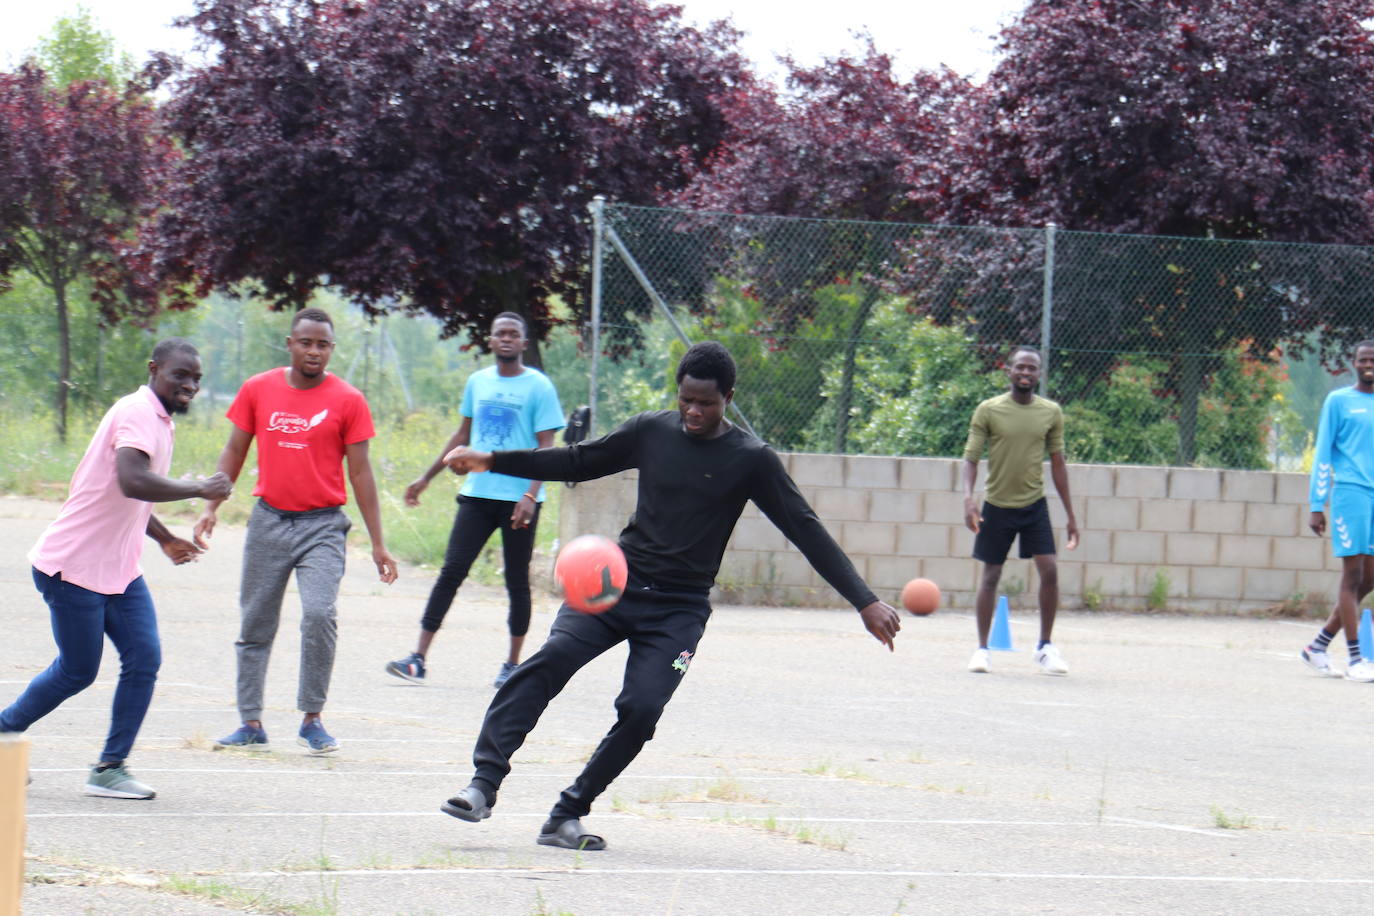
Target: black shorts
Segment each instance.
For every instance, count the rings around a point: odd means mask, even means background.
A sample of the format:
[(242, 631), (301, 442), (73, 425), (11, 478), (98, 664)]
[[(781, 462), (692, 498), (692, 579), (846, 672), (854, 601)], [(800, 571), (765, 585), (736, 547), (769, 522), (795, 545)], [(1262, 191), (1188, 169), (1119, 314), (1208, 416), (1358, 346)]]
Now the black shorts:
[(1014, 538), (1020, 537), (1019, 557), (1025, 559), (1040, 555), (1054, 555), (1056, 550), (1046, 499), (1042, 497), (1034, 503), (1021, 508), (1003, 508), (984, 502), (982, 509), (982, 523), (974, 541), (973, 558), (991, 565), (1004, 564)]

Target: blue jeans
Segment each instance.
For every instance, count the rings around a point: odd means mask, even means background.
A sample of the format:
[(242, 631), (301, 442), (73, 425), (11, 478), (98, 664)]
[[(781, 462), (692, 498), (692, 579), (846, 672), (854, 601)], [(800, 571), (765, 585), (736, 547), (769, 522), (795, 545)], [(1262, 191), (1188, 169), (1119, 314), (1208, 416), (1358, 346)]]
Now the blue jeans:
[(153, 601), (142, 576), (131, 582), (122, 595), (106, 595), (85, 589), (33, 569), (33, 581), (49, 607), (58, 656), (46, 670), (33, 679), (18, 699), (0, 713), (0, 732), (21, 732), (93, 683), (99, 671), (105, 635), (109, 636), (120, 656), (121, 670), (113, 700), (111, 724), (101, 761), (122, 761), (129, 755), (151, 701), (162, 655)]

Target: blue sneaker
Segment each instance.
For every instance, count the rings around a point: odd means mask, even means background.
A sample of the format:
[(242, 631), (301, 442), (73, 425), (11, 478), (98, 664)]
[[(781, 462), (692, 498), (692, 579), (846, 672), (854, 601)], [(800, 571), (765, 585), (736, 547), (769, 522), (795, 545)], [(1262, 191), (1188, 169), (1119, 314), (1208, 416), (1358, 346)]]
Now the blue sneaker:
[(299, 745), (308, 748), (311, 755), (322, 755), (331, 753), (339, 749), (339, 743), (325, 731), (321, 721), (317, 719), (302, 727), (297, 739)]
[(400, 678), (418, 684), (424, 684), (426, 675), (426, 671), (423, 656), (413, 653), (405, 658), (388, 662), (385, 667), (386, 672)]
[(499, 688), (504, 685), (519, 665), (507, 661), (502, 663), (501, 667), (493, 683), (494, 687)]
[(214, 742), (215, 749), (238, 748), (265, 748), (268, 743), (268, 738), (264, 729), (243, 724), (236, 731)]

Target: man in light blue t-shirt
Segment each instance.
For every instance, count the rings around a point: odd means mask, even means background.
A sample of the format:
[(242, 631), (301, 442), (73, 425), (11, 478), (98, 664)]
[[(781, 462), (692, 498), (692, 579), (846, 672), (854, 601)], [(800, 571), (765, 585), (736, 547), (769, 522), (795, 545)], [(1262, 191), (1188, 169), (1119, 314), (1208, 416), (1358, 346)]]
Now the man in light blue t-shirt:
[[(386, 672), (416, 683), (424, 683), (427, 651), (469, 570), (493, 532), (501, 530), (506, 585), (509, 598), (510, 651), (493, 684), (499, 688), (519, 663), (531, 616), (529, 569), (540, 507), (546, 496), (541, 481), (488, 472), (468, 475), (458, 497), (458, 508), (441, 570), (431, 592), (422, 619), (417, 648), (409, 657), (387, 663)], [(540, 371), (523, 365), (523, 353), (528, 344), (526, 323), (517, 313), (503, 312), (493, 320), (489, 342), (497, 364), (472, 374), (465, 385), (460, 410), (463, 421), (429, 468), (405, 490), (406, 505), (414, 506), (435, 475), (444, 468), (443, 455), (465, 444), (482, 451), (552, 447), (555, 431), (565, 424), (553, 383)]]
[(1355, 385), (1330, 392), (1321, 411), (1310, 482), (1310, 529), (1320, 537), (1326, 532), (1325, 508), (1328, 498), (1331, 506), (1333, 555), (1342, 560), (1342, 574), (1336, 607), (1314, 640), (1300, 652), (1302, 659), (1319, 674), (1336, 677), (1341, 674), (1332, 667), (1328, 652), (1329, 643), (1344, 628), (1349, 657), (1345, 678), (1365, 682), (1374, 681), (1374, 664), (1363, 660), (1357, 626), (1358, 601), (1374, 589), (1374, 341), (1361, 341), (1354, 349)]

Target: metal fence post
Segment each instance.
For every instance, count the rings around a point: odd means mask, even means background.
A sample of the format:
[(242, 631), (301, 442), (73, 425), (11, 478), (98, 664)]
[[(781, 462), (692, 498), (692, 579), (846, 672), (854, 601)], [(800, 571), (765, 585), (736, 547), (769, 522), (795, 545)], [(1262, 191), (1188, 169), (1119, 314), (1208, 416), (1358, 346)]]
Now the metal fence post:
[[(605, 227), (604, 232), (607, 240), (645, 293), (674, 330), (679, 339), (688, 347), (692, 346), (693, 342), (683, 329), (667, 303), (659, 293), (623, 240), (613, 227)], [(743, 428), (752, 435), (758, 435), (738, 405), (732, 399), (727, 408)]]
[(602, 297), (602, 281), (605, 197), (597, 194), (589, 205), (593, 224), (591, 287), (591, 351), (588, 400), (590, 415), (587, 433), (588, 438), (594, 438), (599, 419), (598, 400), (598, 377), (600, 342), (600, 328)]
[(1055, 240), (1057, 228), (1055, 222), (1048, 222), (1045, 228), (1045, 257), (1043, 281), (1040, 349), (1041, 353), (1041, 375), (1039, 385), (1039, 395), (1046, 398), (1051, 357), (1053, 300), (1053, 277), (1055, 261)]

